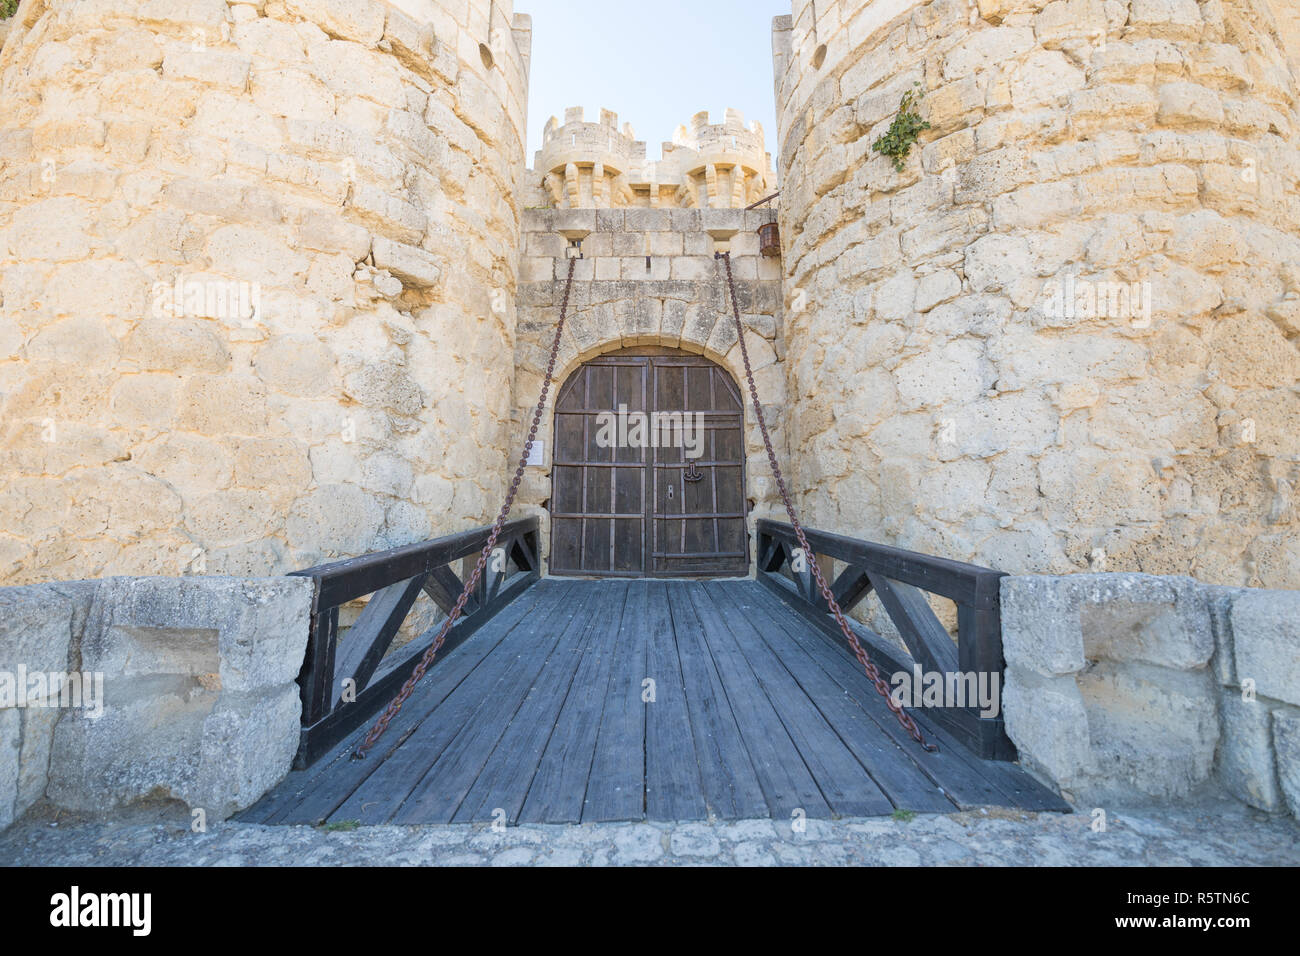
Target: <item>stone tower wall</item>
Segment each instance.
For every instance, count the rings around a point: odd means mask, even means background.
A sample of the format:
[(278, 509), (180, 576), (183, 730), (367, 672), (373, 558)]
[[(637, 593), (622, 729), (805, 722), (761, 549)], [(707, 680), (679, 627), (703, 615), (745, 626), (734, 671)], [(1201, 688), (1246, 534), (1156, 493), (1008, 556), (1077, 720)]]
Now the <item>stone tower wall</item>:
[[(1300, 186), (1294, 14), (1259, 0), (934, 0), (817, 0), (795, 0), (793, 15), (774, 24), (784, 254), (789, 448), (808, 523), (1020, 572), (1103, 570), (1190, 573), (1208, 582), (1281, 588), (1300, 586), (1300, 234)], [(900, 174), (870, 146), (889, 126), (912, 84), (925, 93), (919, 110), (931, 124)]]
[(457, 530), (489, 521), (504, 490), (510, 426), (514, 318), (530, 20), (512, 16), (510, 0), (254, 0), (23, 0), (0, 57), (0, 580), (7, 584), (114, 574), (271, 573)]

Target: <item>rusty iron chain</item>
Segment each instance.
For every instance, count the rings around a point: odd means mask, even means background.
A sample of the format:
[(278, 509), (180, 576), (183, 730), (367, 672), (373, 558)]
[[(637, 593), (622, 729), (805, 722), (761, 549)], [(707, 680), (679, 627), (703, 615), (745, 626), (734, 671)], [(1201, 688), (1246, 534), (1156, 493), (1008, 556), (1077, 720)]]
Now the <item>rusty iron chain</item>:
[(442, 624), (438, 634), (398, 693), (375, 723), (353, 755), (355, 759), (363, 758), (383, 734), (433, 662), (444, 643), (449, 631), (459, 618), (484, 569), (512, 507), (540, 425), (547, 397), (554, 374), (572, 287), (576, 258), (570, 258), (562, 304), (542, 388), (524, 448), (507, 495), (475, 567), (452, 610)]
[(759, 398), (745, 340), (729, 252), (718, 252), (714, 257), (724, 261), (734, 318), (749, 390), (771, 469), (788, 516), (820, 592), (827, 603), (847, 642), (872, 684), (908, 734), (928, 752), (938, 751), (938, 746), (927, 741), (911, 716), (891, 695), (890, 689), (848, 624), (816, 560), (785, 484), (782, 472), (776, 457)]

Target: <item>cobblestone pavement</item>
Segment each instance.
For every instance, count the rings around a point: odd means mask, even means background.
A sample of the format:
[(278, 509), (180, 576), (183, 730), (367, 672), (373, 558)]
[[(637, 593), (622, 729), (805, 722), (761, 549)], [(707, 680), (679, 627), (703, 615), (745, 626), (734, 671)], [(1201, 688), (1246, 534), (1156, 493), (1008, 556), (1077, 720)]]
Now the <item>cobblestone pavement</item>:
[(791, 822), (768, 821), (513, 826), (495, 830), (489, 825), (382, 826), (335, 829), (221, 823), (195, 835), (176, 816), (109, 823), (59, 820), (33, 813), (0, 836), (0, 863), (24, 865), (304, 865), (327, 866), (350, 865), (731, 865), (754, 866), (795, 865), (1300, 865), (1300, 827), (1286, 819), (1270, 818), (1234, 803), (1182, 809), (1108, 810), (1105, 832), (1093, 832), (1091, 813), (1035, 814), (989, 809), (946, 815), (919, 815), (907, 821), (892, 818), (807, 820), (805, 832), (795, 832)]

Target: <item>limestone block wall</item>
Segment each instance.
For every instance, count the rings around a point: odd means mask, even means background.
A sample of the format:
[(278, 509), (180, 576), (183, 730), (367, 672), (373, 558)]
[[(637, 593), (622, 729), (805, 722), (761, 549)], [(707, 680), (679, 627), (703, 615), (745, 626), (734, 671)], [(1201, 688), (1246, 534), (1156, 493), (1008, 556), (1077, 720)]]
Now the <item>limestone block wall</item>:
[[(784, 257), (790, 453), (809, 524), (1020, 572), (1121, 571), (1185, 574), (1222, 585), (1300, 587), (1300, 393), (1300, 163), (1295, 64), (1285, 53), (1294, 26), (1271, 15), (1281, 4), (1184, 0), (823, 0), (795, 0), (792, 16), (774, 23)], [(870, 145), (889, 128), (907, 89), (924, 93), (919, 112), (930, 124), (900, 173)]]
[(723, 237), (730, 252), (746, 340), (758, 392), (778, 455), (785, 461), (785, 352), (779, 260), (759, 255), (757, 228), (776, 217), (773, 210), (578, 209), (525, 211), (516, 350), (515, 421), (520, 444), (535, 411), (564, 292), (569, 237), (582, 237), (582, 258), (577, 261), (566, 326), (539, 437), (545, 442), (541, 464), (527, 467), (518, 500), (520, 514), (538, 514), (542, 519), (542, 555), (549, 555), (549, 520), (543, 504), (549, 499), (554, 400), (562, 383), (581, 363), (606, 352), (637, 345), (659, 345), (702, 354), (727, 370), (740, 388), (745, 405), (748, 497), (755, 503), (752, 519), (783, 511), (752, 410), (722, 262), (715, 260), (716, 236)]
[(1256, 808), (1300, 816), (1300, 592), (1207, 586), (1187, 577), (1104, 573), (1057, 576), (1012, 576), (1002, 580), (1002, 626), (1006, 664), (1003, 699), (1007, 732), (1019, 749), (1021, 762), (1079, 805), (1103, 805), (1107, 801), (1168, 800), (1219, 787)]
[(450, 532), (487, 521), (503, 489), (510, 420), (514, 306), (530, 25), (506, 0), (251, 0), (23, 0), (0, 57), (0, 578), (11, 583), (120, 574), (264, 574)]
[(296, 682), (306, 648), (313, 592), (311, 580), (297, 577), (245, 579), (207, 578), (121, 578), (0, 588), (0, 829), (44, 797), (57, 807), (98, 814), (147, 798), (181, 801), (213, 822), (251, 804), (286, 774), (299, 743), (300, 692)]

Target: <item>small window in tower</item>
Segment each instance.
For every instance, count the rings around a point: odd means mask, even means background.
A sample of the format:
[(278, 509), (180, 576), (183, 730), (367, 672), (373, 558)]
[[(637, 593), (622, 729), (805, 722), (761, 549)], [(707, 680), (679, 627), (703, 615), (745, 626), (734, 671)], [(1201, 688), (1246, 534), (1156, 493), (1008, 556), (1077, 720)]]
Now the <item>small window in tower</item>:
[(492, 69), (494, 65), (494, 57), (491, 50), (486, 43), (479, 43), (479, 50), (480, 56), (484, 67), (487, 69)]

